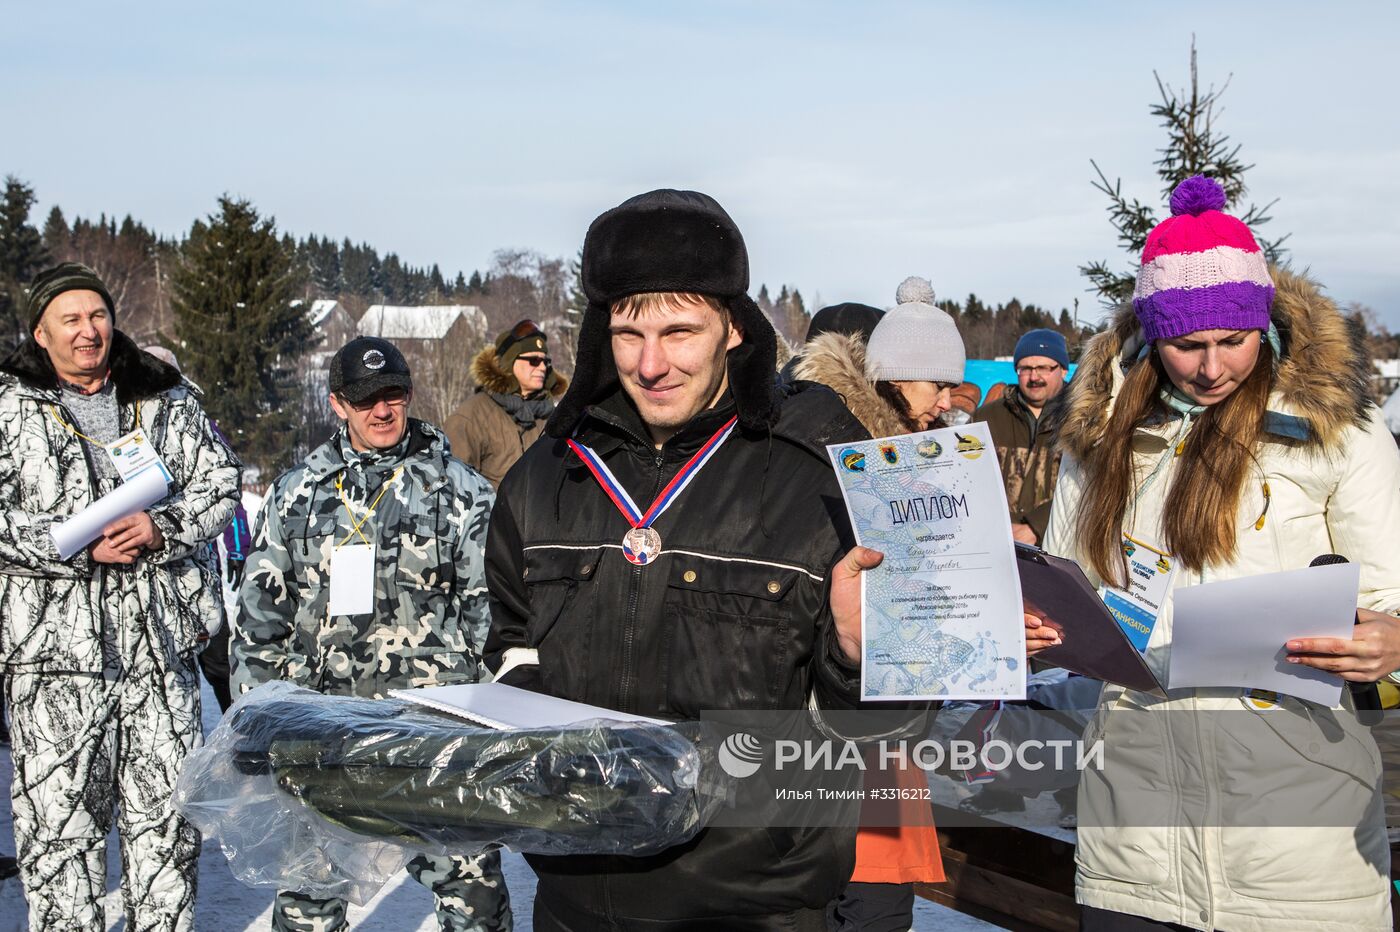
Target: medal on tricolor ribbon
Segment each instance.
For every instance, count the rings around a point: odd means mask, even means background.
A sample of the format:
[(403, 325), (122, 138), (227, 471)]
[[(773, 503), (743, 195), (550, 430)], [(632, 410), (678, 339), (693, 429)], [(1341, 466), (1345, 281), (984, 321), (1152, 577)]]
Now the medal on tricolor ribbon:
[(645, 565), (651, 562), (662, 552), (662, 541), (660, 535), (652, 527), (634, 527), (626, 532), (622, 541), (624, 558), (637, 565)]
[(653, 562), (662, 552), (662, 539), (652, 524), (676, 499), (730, 435), (737, 421), (737, 416), (731, 418), (701, 447), (670, 481), (645, 513), (641, 511), (604, 462), (591, 448), (570, 439), (567, 444), (581, 460), (631, 526), (622, 539), (622, 555), (634, 565), (645, 566)]

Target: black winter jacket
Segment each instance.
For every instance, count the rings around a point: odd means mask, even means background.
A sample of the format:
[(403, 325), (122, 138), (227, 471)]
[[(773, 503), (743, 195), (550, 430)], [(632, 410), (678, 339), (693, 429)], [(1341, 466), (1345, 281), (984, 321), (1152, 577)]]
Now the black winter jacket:
[[(504, 681), (612, 709), (674, 719), (696, 719), (703, 710), (789, 710), (806, 708), (812, 696), (820, 710), (856, 709), (860, 671), (840, 658), (827, 599), (830, 567), (854, 543), (843, 503), (824, 445), (868, 436), (831, 391), (806, 383), (791, 389), (772, 431), (736, 430), (655, 526), (665, 551), (648, 567), (633, 566), (620, 553), (627, 522), (563, 440), (545, 438), (530, 448), (501, 485), (488, 538), (487, 571), (494, 617), (485, 660), (494, 671), (513, 648), (537, 649), (539, 666), (518, 669)], [(530, 856), (544, 898), (596, 916), (709, 920), (822, 907), (846, 885), (854, 863), (854, 829), (712, 829), (683, 846), (649, 858)], [(618, 389), (587, 412), (575, 437), (596, 451), (643, 510), (690, 456), (734, 413), (732, 401), (703, 412), (657, 451), (625, 394)]]

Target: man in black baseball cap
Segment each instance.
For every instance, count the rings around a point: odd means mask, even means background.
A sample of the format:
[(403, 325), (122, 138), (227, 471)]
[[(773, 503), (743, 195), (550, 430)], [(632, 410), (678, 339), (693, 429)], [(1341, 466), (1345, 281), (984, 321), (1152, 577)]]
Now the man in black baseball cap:
[[(435, 426), (408, 416), (413, 391), (409, 368), (401, 352), (384, 338), (362, 337), (351, 341), (332, 358), (329, 372), (330, 402), (345, 426), (274, 481), (259, 516), (240, 591), (240, 611), (231, 642), (231, 681), (238, 694), (266, 682), (289, 679), (329, 695), (383, 698), (392, 690), (476, 682), (489, 619), (483, 547), (495, 493), (483, 477), (451, 455), (446, 437)], [(410, 875), (433, 891), (439, 928), (477, 932), (510, 932), (513, 920), (498, 851), (458, 856), (424, 852), (407, 864)], [(286, 889), (274, 897), (272, 929), (346, 929), (346, 900)]]
[(375, 337), (361, 337), (348, 342), (331, 360), (329, 375), (330, 403), (338, 417), (345, 423), (351, 444), (356, 450), (387, 449), (396, 445), (403, 438), (407, 425), (406, 411), (412, 396), (412, 383), (410, 369), (402, 353), (389, 341)]

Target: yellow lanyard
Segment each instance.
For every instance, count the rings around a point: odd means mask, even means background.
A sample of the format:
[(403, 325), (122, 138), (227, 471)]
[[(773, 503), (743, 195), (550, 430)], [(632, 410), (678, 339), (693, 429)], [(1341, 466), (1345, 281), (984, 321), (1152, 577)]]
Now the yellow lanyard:
[(343, 491), (343, 473), (337, 477), (336, 482), (337, 491), (352, 523), (351, 531), (336, 545), (337, 549), (349, 541), (352, 536), (358, 535), (366, 545), (372, 545), (370, 540), (364, 535), (361, 529), (367, 520), (371, 517), (380, 501), (390, 485), (397, 479), (402, 472), (404, 467), (400, 466), (380, 488), (377, 494), (362, 517), (357, 520), (350, 502), (346, 497)]
[[(106, 444), (89, 437), (63, 421), (58, 412), (57, 406), (51, 405), (49, 409), (52, 418), (67, 431), (95, 446), (106, 446)], [(135, 417), (135, 430), (140, 428), (140, 400), (136, 402)]]

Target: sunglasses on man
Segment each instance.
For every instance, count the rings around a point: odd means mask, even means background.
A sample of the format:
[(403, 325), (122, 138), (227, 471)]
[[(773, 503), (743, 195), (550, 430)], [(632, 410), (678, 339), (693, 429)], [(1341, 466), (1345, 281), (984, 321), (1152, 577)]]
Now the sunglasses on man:
[(524, 362), (532, 368), (541, 366), (548, 367), (552, 366), (552, 360), (550, 356), (527, 355), (522, 355), (517, 357), (518, 360)]
[(400, 387), (392, 387), (376, 393), (358, 402), (349, 400), (342, 397), (341, 401), (357, 411), (362, 412), (371, 410), (377, 406), (381, 401), (391, 407), (403, 406), (408, 402), (410, 391)]

